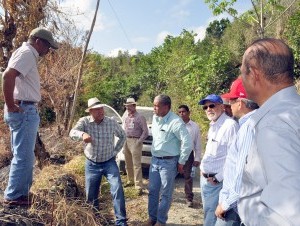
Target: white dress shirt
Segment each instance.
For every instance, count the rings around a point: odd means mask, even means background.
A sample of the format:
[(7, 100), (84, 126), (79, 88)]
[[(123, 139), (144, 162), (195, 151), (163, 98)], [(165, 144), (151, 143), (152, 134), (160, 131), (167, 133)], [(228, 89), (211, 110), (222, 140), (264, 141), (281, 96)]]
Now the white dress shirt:
[(190, 122), (185, 123), (186, 127), (188, 131), (191, 136), (193, 144), (192, 149), (193, 147), (194, 155), (194, 161), (196, 161), (200, 162), (201, 156), (201, 135), (199, 126), (193, 121), (191, 120), (188, 121)]
[(239, 126), (237, 122), (228, 116), (224, 112), (217, 120), (216, 122), (211, 121), (210, 126), (208, 133), (206, 149), (205, 153), (201, 162), (200, 167), (202, 173), (215, 173), (215, 176), (218, 181), (223, 181), (223, 169), (227, 153), (227, 152), (237, 133)]

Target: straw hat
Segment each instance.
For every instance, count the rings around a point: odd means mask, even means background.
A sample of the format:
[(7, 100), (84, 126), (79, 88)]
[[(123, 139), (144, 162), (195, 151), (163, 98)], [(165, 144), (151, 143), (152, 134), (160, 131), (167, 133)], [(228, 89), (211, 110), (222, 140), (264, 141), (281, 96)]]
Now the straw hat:
[(104, 104), (101, 104), (99, 100), (97, 99), (99, 98), (93, 97), (95, 98), (90, 98), (88, 101), (88, 107), (85, 111), (85, 112), (89, 112), (90, 109), (100, 108), (104, 106)]
[(127, 98), (126, 103), (124, 103), (125, 106), (130, 105), (131, 105), (135, 104), (136, 106), (137, 102), (136, 103), (134, 98)]

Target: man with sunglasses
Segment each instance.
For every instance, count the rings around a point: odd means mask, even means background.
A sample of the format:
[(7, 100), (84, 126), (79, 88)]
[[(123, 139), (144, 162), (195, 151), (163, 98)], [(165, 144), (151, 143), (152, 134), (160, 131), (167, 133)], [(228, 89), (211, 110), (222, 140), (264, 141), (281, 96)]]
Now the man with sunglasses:
[(41, 100), (40, 85), (40, 77), (38, 71), (38, 56), (44, 56), (49, 52), (49, 48), (58, 49), (58, 43), (54, 40), (51, 32), (43, 28), (37, 28), (32, 30), (27, 41), (13, 53), (3, 74), (3, 80), (2, 87), (5, 104), (4, 113), (4, 118), (10, 129), (11, 133), (11, 141), (13, 156), (11, 163), (8, 185), (4, 194), (4, 204), (13, 205), (30, 205), (30, 201), (28, 197), (29, 191), (32, 183), (32, 179), (34, 160), (34, 149), (40, 118), (38, 113), (37, 104)]
[(201, 192), (204, 214), (204, 226), (214, 226), (216, 222), (215, 210), (218, 204), (219, 194), (222, 187), (223, 175), (223, 169), (228, 149), (235, 137), (239, 127), (235, 120), (225, 114), (222, 98), (215, 94), (210, 94), (199, 102), (205, 112), (207, 117), (211, 121), (207, 137), (206, 150), (200, 165), (201, 175), (200, 182)]
[(243, 145), (244, 145), (241, 141), (240, 136), (243, 136), (244, 134), (242, 125), (246, 122), (255, 111), (258, 107), (258, 105), (252, 101), (248, 99), (246, 92), (242, 83), (242, 80), (239, 76), (232, 84), (230, 88), (230, 92), (222, 95), (222, 99), (226, 99), (231, 106), (233, 117), (239, 120), (239, 124), (240, 128), (235, 140), (229, 149), (226, 159), (224, 169), (223, 186), (219, 194), (219, 204), (215, 212), (215, 213), (218, 218), (215, 226), (239, 226), (241, 223), (241, 221), (237, 211), (237, 204), (239, 189), (241, 181), (239, 175), (242, 170), (241, 166), (238, 162), (239, 155), (244, 152)]

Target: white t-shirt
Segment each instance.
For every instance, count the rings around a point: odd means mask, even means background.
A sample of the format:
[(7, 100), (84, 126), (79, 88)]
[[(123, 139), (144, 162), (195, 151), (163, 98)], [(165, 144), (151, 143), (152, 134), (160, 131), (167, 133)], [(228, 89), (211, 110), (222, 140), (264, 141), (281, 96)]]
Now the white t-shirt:
[(28, 43), (24, 42), (21, 47), (16, 50), (12, 55), (8, 63), (8, 68), (12, 68), (21, 73), (16, 79), (14, 93), (14, 99), (30, 101), (38, 102), (41, 100), (40, 87), (40, 77), (38, 72), (37, 63), (38, 57), (39, 55), (35, 48)]

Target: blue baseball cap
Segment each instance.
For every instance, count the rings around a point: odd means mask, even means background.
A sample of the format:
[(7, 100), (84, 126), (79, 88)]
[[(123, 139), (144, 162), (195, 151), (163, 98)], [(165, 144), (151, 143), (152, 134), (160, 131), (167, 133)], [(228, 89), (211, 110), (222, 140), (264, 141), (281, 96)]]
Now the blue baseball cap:
[(200, 100), (198, 104), (200, 105), (204, 105), (205, 101), (210, 101), (215, 103), (219, 103), (223, 104), (222, 98), (218, 95), (214, 94), (212, 94), (208, 95), (208, 96), (201, 100)]

